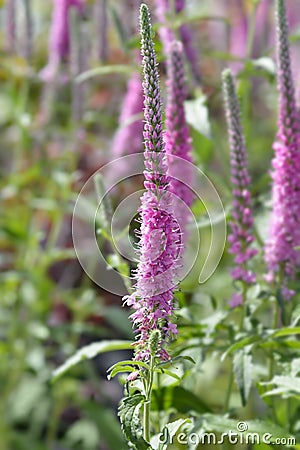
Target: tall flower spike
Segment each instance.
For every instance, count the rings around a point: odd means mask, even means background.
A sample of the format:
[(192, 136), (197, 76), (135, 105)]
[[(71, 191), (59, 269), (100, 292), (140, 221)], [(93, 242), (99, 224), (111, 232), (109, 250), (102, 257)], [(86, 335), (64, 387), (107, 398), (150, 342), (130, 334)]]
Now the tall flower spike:
[(42, 70), (40, 75), (45, 81), (49, 81), (53, 79), (57, 73), (60, 62), (69, 56), (70, 48), (70, 38), (69, 15), (69, 11), (71, 7), (77, 8), (78, 11), (82, 12), (83, 8), (83, 0), (53, 0), (54, 6), (51, 25), (49, 45), (49, 58), (47, 66)]
[(187, 96), (184, 68), (182, 43), (176, 41), (171, 44), (169, 57), (167, 63), (167, 84), (168, 98), (166, 112), (166, 130), (165, 134), (166, 152), (168, 156), (169, 174), (171, 178), (171, 191), (179, 197), (183, 202), (177, 201), (176, 210), (180, 219), (180, 223), (184, 236), (186, 235), (185, 231), (185, 227), (189, 219), (184, 204), (188, 207), (192, 206), (193, 199), (193, 194), (189, 186), (193, 183), (193, 175), (187, 164), (182, 165), (179, 160), (172, 157), (174, 155), (187, 161), (192, 162), (191, 151), (191, 139), (185, 119), (184, 102)]
[(16, 38), (16, 18), (17, 20), (16, 14), (17, 10), (16, 5), (16, 0), (8, 0), (5, 5), (5, 9), (6, 39), (6, 44), (7, 50), (11, 52), (15, 52), (16, 50), (16, 43), (17, 45)]
[(143, 71), (144, 111), (145, 169), (144, 173), (145, 179), (144, 185), (146, 190), (142, 197), (140, 210), (141, 222), (139, 247), (140, 261), (135, 275), (136, 281), (135, 292), (123, 300), (136, 311), (130, 316), (138, 332), (135, 358), (147, 361), (150, 357), (149, 340), (154, 330), (158, 330), (160, 338), (157, 347), (157, 355), (163, 360), (170, 358), (164, 347), (177, 331), (176, 326), (172, 321), (174, 306), (173, 291), (175, 287), (176, 263), (180, 255), (181, 243), (181, 237), (178, 224), (173, 215), (172, 194), (169, 190), (170, 180), (167, 174), (167, 163), (163, 139), (162, 124), (161, 100), (156, 59), (152, 39), (152, 31), (148, 7), (142, 3), (140, 10), (141, 47)]
[(265, 259), (269, 269), (268, 280), (272, 281), (280, 275), (279, 282), (283, 283), (283, 293), (286, 299), (293, 293), (286, 288), (286, 281), (294, 276), (295, 270), (300, 261), (299, 252), (295, 248), (300, 245), (300, 127), (299, 114), (296, 108), (294, 84), (292, 76), (289, 44), (288, 39), (288, 27), (285, 4), (284, 0), (276, 0), (277, 41), (276, 47), (277, 51), (279, 104), (279, 112), (277, 137), (273, 147), (275, 154), (272, 164), (273, 168), (272, 205), (273, 207), (269, 235), (265, 250)]
[[(190, 65), (191, 69), (193, 75), (195, 80), (199, 83), (201, 80), (200, 72), (198, 67), (198, 63), (197, 52), (193, 44), (193, 40), (194, 40), (192, 31), (189, 24), (182, 24), (179, 29), (180, 38), (181, 38), (183, 45), (186, 57)], [(175, 8), (177, 14), (184, 10), (185, 6), (186, 0), (175, 0)]]
[[(250, 246), (254, 240), (252, 231), (253, 219), (251, 207), (250, 178), (248, 171), (248, 167), (245, 143), (240, 117), (240, 109), (238, 101), (232, 72), (227, 68), (222, 74), (223, 82), (223, 89), (231, 158), (231, 180), (233, 187), (232, 219), (229, 224), (231, 232), (228, 238), (230, 246), (230, 251), (234, 256), (234, 260), (235, 266), (231, 272), (232, 280), (238, 280), (250, 285), (256, 281), (256, 275), (248, 268), (248, 263), (257, 251)], [(231, 302), (231, 306), (236, 306), (241, 303), (243, 299), (240, 294), (235, 294)]]
[[(196, 51), (193, 45), (193, 34), (191, 29), (188, 24), (184, 24), (179, 27), (179, 34), (182, 41), (185, 55), (191, 69), (191, 71), (196, 82), (200, 82), (200, 74), (198, 66), (197, 55)], [(163, 44), (165, 54), (168, 55), (172, 42), (176, 39), (174, 31), (166, 24), (159, 29), (160, 38)], [(156, 13), (159, 21), (164, 25), (166, 21), (166, 15), (171, 12), (171, 8), (172, 0), (155, 0), (156, 6)], [(174, 6), (175, 6), (176, 15), (184, 10), (186, 1), (184, 0), (175, 0)]]

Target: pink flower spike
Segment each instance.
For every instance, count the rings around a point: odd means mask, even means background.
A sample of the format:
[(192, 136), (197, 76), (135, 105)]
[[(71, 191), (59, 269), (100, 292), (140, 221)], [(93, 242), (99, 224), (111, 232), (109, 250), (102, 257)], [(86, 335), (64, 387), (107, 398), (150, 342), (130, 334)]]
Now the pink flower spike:
[(123, 300), (135, 310), (131, 317), (137, 332), (137, 341), (135, 345), (135, 360), (150, 360), (151, 352), (149, 346), (154, 335), (157, 337), (156, 350), (156, 356), (164, 360), (168, 354), (164, 348), (171, 338), (177, 331), (176, 325), (172, 323), (172, 319), (174, 308), (174, 297), (173, 292), (176, 284), (175, 279), (181, 247), (181, 233), (177, 222), (174, 216), (173, 197), (170, 191), (170, 178), (167, 172), (168, 167), (163, 139), (162, 124), (161, 99), (157, 66), (153, 43), (149, 12), (147, 6), (142, 4), (140, 10), (141, 46), (143, 73), (144, 111), (145, 122), (144, 127), (145, 162), (144, 183), (146, 191), (142, 197), (140, 210), (141, 218), (139, 249), (140, 260), (135, 275), (136, 280), (135, 291)]
[(231, 273), (233, 280), (240, 281), (249, 284), (253, 284), (256, 280), (256, 276), (248, 267), (250, 261), (257, 253), (257, 249), (249, 247), (254, 240), (252, 225), (253, 227), (253, 220), (250, 187), (251, 180), (249, 174), (245, 142), (240, 117), (240, 109), (237, 97), (233, 76), (230, 70), (228, 69), (223, 71), (223, 89), (231, 157), (231, 179), (233, 187), (232, 218), (229, 224), (232, 233), (228, 236), (229, 248), (229, 252), (235, 256), (234, 259), (235, 266)]
[[(279, 106), (278, 129), (276, 140), (273, 146), (275, 154), (272, 163), (273, 168), (272, 175), (273, 182), (272, 189), (272, 212), (268, 238), (265, 248), (265, 260), (267, 264), (269, 273), (269, 279), (276, 280), (279, 276), (281, 284), (283, 282), (282, 292), (287, 291), (286, 283), (293, 278), (300, 261), (300, 254), (296, 247), (300, 245), (300, 123), (299, 116), (296, 106), (294, 84), (291, 69), (290, 50), (288, 36), (288, 25), (285, 4), (284, 0), (276, 0), (277, 41), (276, 45), (278, 70), (277, 77), (277, 83), (279, 95)], [(289, 295), (283, 295), (288, 299)]]

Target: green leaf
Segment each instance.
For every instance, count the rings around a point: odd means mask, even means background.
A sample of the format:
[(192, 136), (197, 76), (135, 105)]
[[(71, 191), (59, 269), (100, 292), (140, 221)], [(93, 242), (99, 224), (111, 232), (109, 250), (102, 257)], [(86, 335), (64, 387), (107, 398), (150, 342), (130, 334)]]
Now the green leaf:
[(285, 304), (285, 300), (283, 296), (281, 288), (278, 288), (276, 294), (276, 299), (278, 303), (280, 311), (280, 315), (281, 321), (283, 325), (287, 325), (288, 320), (287, 319)]
[(109, 372), (113, 370), (117, 367), (125, 365), (136, 366), (144, 368), (148, 370), (150, 370), (150, 366), (148, 364), (141, 361), (127, 360), (122, 360), (124, 361), (120, 361), (112, 366), (106, 371)]
[(276, 69), (274, 61), (271, 58), (267, 57), (262, 57), (251, 61), (253, 64), (253, 65), (258, 68), (262, 69), (269, 73), (269, 74), (274, 75), (276, 74)]
[(108, 375), (108, 379), (114, 378), (113, 377), (117, 374), (123, 372), (131, 372), (137, 370), (136, 366), (144, 368), (147, 370), (151, 370), (150, 369), (149, 365), (141, 361), (125, 360), (117, 363), (110, 367), (110, 368), (106, 371), (111, 373)]
[(209, 116), (208, 109), (206, 105), (206, 96), (202, 95), (202, 96), (194, 100), (188, 100), (184, 102), (185, 110), (185, 114), (187, 123), (197, 130), (200, 133), (206, 137), (206, 138), (211, 139), (211, 128), (209, 120)]
[(116, 376), (117, 374), (122, 373), (132, 372), (135, 371), (134, 367), (128, 365), (126, 366), (119, 366), (113, 369), (109, 375), (107, 377), (108, 380), (110, 380)]
[(117, 64), (113, 65), (106, 65), (94, 68), (94, 69), (89, 70), (82, 73), (78, 76), (76, 78), (76, 83), (81, 83), (91, 78), (98, 76), (108, 75), (117, 73), (119, 74), (123, 74), (127, 75), (132, 74), (133, 71), (137, 70), (137, 67), (133, 66), (135, 67), (128, 65)]
[(228, 348), (226, 352), (223, 353), (221, 357), (221, 361), (224, 361), (226, 357), (230, 354), (231, 354), (237, 350), (241, 349), (248, 345), (258, 342), (262, 339), (262, 337), (258, 335), (251, 335), (253, 336), (248, 336), (245, 338), (233, 344)]
[(213, 431), (221, 433), (227, 433), (230, 431), (238, 432), (241, 430), (237, 427), (241, 422), (246, 426), (245, 430), (248, 433), (256, 433), (260, 436), (267, 434), (265, 433), (271, 434), (273, 439), (285, 437), (286, 438), (293, 437), (289, 432), (276, 424), (272, 422), (260, 420), (251, 420), (247, 421), (237, 420), (231, 419), (226, 416), (209, 414), (204, 414), (202, 417), (202, 428), (206, 431)]
[(237, 385), (241, 396), (242, 404), (244, 406), (246, 405), (248, 397), (250, 392), (252, 380), (251, 376), (252, 372), (252, 356), (243, 349), (234, 354), (233, 361), (233, 369)]
[[(172, 443), (174, 437), (183, 425), (190, 423), (191, 423), (191, 419), (179, 419), (175, 421), (167, 424), (163, 428), (161, 433), (155, 436), (151, 439), (151, 443), (154, 448), (160, 450), (165, 450), (169, 447), (167, 446)], [(164, 442), (161, 441), (163, 440)]]
[(140, 394), (136, 394), (134, 395), (123, 399), (118, 410), (118, 414), (120, 418), (122, 430), (127, 440), (132, 443), (134, 447), (138, 450), (146, 450), (151, 449), (150, 444), (144, 440), (143, 435), (143, 429), (140, 421), (139, 414), (140, 409), (143, 405), (145, 400), (145, 396)]
[(82, 419), (75, 422), (68, 430), (66, 434), (66, 438), (68, 443), (74, 448), (75, 446), (80, 444), (83, 448), (88, 450), (95, 449), (99, 446), (100, 436), (96, 425), (91, 421), (86, 419)]
[(181, 377), (175, 373), (171, 371), (164, 368), (160, 368), (153, 370), (157, 373), (162, 373), (171, 377), (179, 381), (181, 381)]
[(182, 356), (180, 355), (175, 357), (170, 360), (160, 363), (155, 367), (160, 368), (164, 368), (172, 366), (175, 363), (183, 361), (188, 361), (194, 364), (196, 364), (194, 359), (192, 357), (188, 356)]
[(291, 375), (293, 376), (297, 376), (300, 372), (300, 358), (294, 358), (296, 359), (292, 360), (291, 365)]
[(183, 414), (187, 414), (193, 411), (202, 414), (200, 413), (210, 412), (210, 408), (197, 396), (192, 392), (180, 386), (165, 386), (158, 389), (154, 389), (152, 392), (152, 396), (151, 409), (157, 411), (166, 411), (175, 408), (177, 412)]
[(130, 341), (122, 341), (112, 340), (110, 341), (106, 341), (96, 342), (82, 348), (78, 351), (71, 357), (61, 366), (54, 370), (53, 374), (52, 381), (55, 381), (65, 373), (71, 368), (81, 362), (87, 359), (91, 359), (101, 353), (117, 350), (125, 350), (131, 348), (132, 342)]
[(121, 20), (116, 9), (112, 6), (110, 6), (110, 10), (112, 18), (113, 23), (116, 29), (121, 46), (124, 51), (126, 50), (126, 46), (127, 38), (126, 32), (123, 25), (123, 20)]
[(114, 412), (106, 407), (101, 405), (93, 401), (90, 401), (85, 404), (85, 412), (86, 410), (91, 418), (92, 416), (95, 421), (101, 436), (101, 441), (106, 442), (106, 447), (110, 450), (128, 450), (128, 446), (122, 433), (119, 421)]
[(286, 327), (274, 331), (274, 333), (270, 336), (273, 337), (279, 337), (283, 336), (296, 335), (300, 334), (300, 327)]
[(9, 400), (8, 409), (7, 414), (10, 420), (14, 422), (23, 422), (32, 418), (32, 415), (35, 410), (37, 406), (41, 404), (46, 396), (46, 385), (37, 378), (33, 377), (26, 376), (22, 380), (18, 386), (14, 389)]
[(295, 397), (300, 399), (300, 378), (292, 376), (276, 376), (270, 381), (261, 383), (262, 385), (266, 385), (270, 384), (275, 385), (275, 388), (268, 391), (261, 396), (265, 396), (280, 395), (286, 398), (291, 397)]

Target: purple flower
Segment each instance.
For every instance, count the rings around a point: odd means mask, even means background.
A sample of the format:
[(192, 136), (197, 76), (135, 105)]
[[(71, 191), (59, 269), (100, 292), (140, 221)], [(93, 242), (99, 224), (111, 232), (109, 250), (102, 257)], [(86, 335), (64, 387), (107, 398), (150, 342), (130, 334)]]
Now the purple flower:
[(73, 7), (76, 8), (81, 12), (83, 8), (83, 0), (54, 0), (54, 6), (50, 33), (49, 50), (49, 60), (47, 66), (42, 70), (41, 75), (42, 78), (47, 81), (51, 79), (55, 76), (57, 70), (60, 62), (64, 59), (69, 56), (70, 46), (69, 8)]
[(156, 15), (160, 23), (164, 25), (159, 28), (159, 35), (163, 45), (165, 55), (166, 54), (168, 54), (170, 44), (175, 40), (175, 36), (173, 30), (167, 25), (166, 20), (166, 16), (169, 11), (170, 13), (170, 9), (169, 0), (155, 0), (156, 8)]
[[(229, 0), (229, 18), (232, 22), (230, 27), (229, 46), (229, 50), (232, 55), (238, 58), (245, 58), (247, 51), (248, 29), (249, 27), (247, 15), (244, 7), (243, 2), (238, 1), (234, 0)], [(243, 67), (243, 63), (237, 61), (233, 61), (229, 63), (231, 68), (235, 73)]]
[(97, 54), (101, 62), (106, 62), (108, 55), (108, 38), (107, 34), (108, 30), (108, 7), (107, 0), (95, 0), (94, 10), (95, 26), (97, 35), (98, 37), (95, 41), (96, 48), (97, 50)]
[(231, 230), (228, 240), (230, 245), (230, 253), (234, 255), (234, 260), (235, 266), (231, 273), (233, 280), (238, 280), (248, 284), (253, 284), (256, 280), (256, 275), (248, 268), (248, 263), (258, 251), (250, 246), (254, 240), (253, 231), (252, 232), (253, 219), (251, 207), (250, 181), (245, 144), (240, 118), (240, 111), (232, 72), (227, 68), (223, 73), (223, 90), (231, 156), (231, 178), (233, 189), (232, 218), (229, 225)]
[[(196, 81), (200, 83), (200, 74), (198, 66), (198, 62), (197, 53), (193, 45), (193, 36), (192, 31), (189, 25), (184, 24), (179, 27), (179, 31), (180, 37), (182, 41), (185, 53), (186, 58), (190, 65), (192, 73)], [(156, 12), (158, 19), (161, 23), (166, 25), (159, 29), (160, 38), (163, 44), (165, 54), (168, 55), (169, 51), (169, 47), (176, 38), (174, 32), (166, 23), (166, 15), (171, 12), (170, 0), (156, 0)], [(184, 10), (185, 6), (185, 0), (175, 0), (175, 12), (179, 13)]]
[(161, 100), (156, 58), (151, 37), (152, 33), (149, 12), (146, 5), (142, 4), (140, 9), (141, 47), (143, 70), (144, 110), (145, 169), (144, 174), (146, 191), (141, 199), (141, 222), (139, 248), (140, 260), (135, 276), (136, 280), (135, 292), (125, 299), (125, 303), (136, 310), (131, 316), (139, 337), (135, 344), (136, 350), (136, 359), (148, 360), (150, 358), (149, 339), (154, 330), (160, 330), (160, 341), (158, 345), (157, 355), (163, 360), (168, 359), (168, 354), (164, 347), (172, 336), (177, 332), (176, 325), (172, 323), (172, 319), (174, 308), (174, 300), (173, 291), (175, 287), (175, 275), (181, 247), (181, 236), (177, 222), (174, 217), (173, 212), (172, 195), (170, 191), (170, 179), (167, 173), (167, 163), (163, 139), (162, 124)]
[(299, 114), (296, 108), (294, 85), (292, 76), (288, 36), (288, 26), (284, 0), (277, 0), (276, 5), (277, 39), (277, 50), (279, 105), (278, 129), (276, 141), (273, 146), (275, 154), (272, 164), (273, 168), (272, 205), (273, 206), (268, 238), (265, 250), (265, 259), (269, 270), (268, 279), (273, 281), (278, 275), (284, 286), (286, 281), (294, 276), (295, 270), (300, 261), (299, 254), (296, 247), (300, 245), (300, 131)]
[(166, 148), (166, 152), (168, 156), (169, 174), (172, 178), (170, 187), (172, 192), (182, 200), (184, 204), (180, 201), (176, 202), (176, 209), (183, 233), (185, 230), (185, 226), (189, 218), (185, 205), (191, 207), (193, 200), (193, 194), (189, 186), (192, 184), (193, 180), (192, 172), (187, 164), (182, 165), (180, 161), (171, 157), (174, 155), (187, 161), (192, 162), (191, 151), (191, 138), (189, 134), (189, 129), (185, 120), (184, 101), (186, 100), (187, 94), (185, 79), (182, 44), (175, 41), (170, 47), (170, 52), (167, 64), (167, 75), (168, 101), (166, 111), (166, 131), (165, 136)]
[(129, 154), (141, 152), (143, 148), (142, 138), (143, 122), (141, 116), (143, 109), (143, 93), (141, 76), (138, 72), (134, 72), (128, 82), (126, 94), (122, 104), (122, 107), (119, 119), (119, 125), (120, 127), (115, 136), (112, 150), (113, 156), (117, 158)]
[[(180, 35), (183, 45), (186, 57), (190, 65), (192, 73), (196, 81), (199, 82), (201, 78), (198, 66), (198, 56), (195, 48), (193, 44), (193, 34), (191, 29), (188, 24), (184, 24), (180, 26), (179, 31)], [(184, 10), (185, 6), (185, 0), (175, 0), (175, 9), (177, 13), (179, 13)]]

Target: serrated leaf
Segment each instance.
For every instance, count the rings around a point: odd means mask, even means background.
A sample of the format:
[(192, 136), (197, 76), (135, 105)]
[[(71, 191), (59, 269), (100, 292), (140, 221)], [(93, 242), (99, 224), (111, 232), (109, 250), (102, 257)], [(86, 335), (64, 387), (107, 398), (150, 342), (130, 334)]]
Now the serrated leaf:
[(185, 114), (186, 118), (186, 122), (195, 129), (201, 134), (205, 136), (206, 138), (211, 139), (211, 128), (209, 120), (209, 116), (208, 109), (205, 103), (206, 101), (206, 96), (202, 95), (202, 96), (194, 100), (188, 100), (184, 102)]
[(245, 351), (245, 349), (242, 349), (234, 354), (233, 359), (233, 369), (235, 377), (236, 382), (239, 390), (243, 406), (245, 406), (250, 392), (252, 381), (251, 375), (252, 373), (252, 356)]
[(190, 423), (191, 423), (191, 419), (179, 419), (175, 421), (170, 423), (166, 424), (159, 435), (154, 436), (152, 440), (151, 438), (151, 443), (154, 448), (158, 450), (165, 450), (167, 449), (169, 444), (173, 442), (173, 438), (183, 425)]
[(65, 373), (71, 368), (81, 362), (87, 359), (91, 359), (98, 355), (98, 354), (116, 350), (125, 350), (131, 348), (132, 342), (130, 341), (121, 341), (114, 340), (110, 341), (106, 341), (96, 342), (82, 348), (78, 351), (71, 357), (65, 361), (65, 363), (53, 371), (52, 381), (55, 381)]
[(291, 397), (295, 397), (300, 398), (300, 378), (291, 376), (276, 376), (270, 381), (261, 383), (262, 385), (266, 385), (271, 384), (275, 386), (275, 388), (268, 391), (261, 396), (266, 397), (264, 396), (280, 395), (286, 398)]
[(139, 414), (140, 410), (143, 405), (145, 400), (145, 396), (140, 394), (136, 394), (134, 395), (123, 399), (120, 405), (118, 412), (120, 418), (122, 430), (127, 440), (132, 443), (132, 444), (136, 450), (149, 450), (152, 448), (149, 443), (144, 440), (143, 435), (143, 430), (140, 419)]

